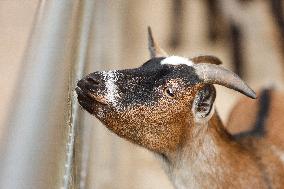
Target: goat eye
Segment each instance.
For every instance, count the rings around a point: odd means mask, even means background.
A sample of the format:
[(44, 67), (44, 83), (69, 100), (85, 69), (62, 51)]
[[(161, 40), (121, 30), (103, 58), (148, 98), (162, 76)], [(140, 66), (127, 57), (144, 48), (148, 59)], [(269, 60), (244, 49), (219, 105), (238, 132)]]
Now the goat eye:
[(174, 93), (172, 88), (170, 87), (166, 87), (164, 90), (164, 92), (167, 96), (172, 98), (173, 96), (174, 98)]

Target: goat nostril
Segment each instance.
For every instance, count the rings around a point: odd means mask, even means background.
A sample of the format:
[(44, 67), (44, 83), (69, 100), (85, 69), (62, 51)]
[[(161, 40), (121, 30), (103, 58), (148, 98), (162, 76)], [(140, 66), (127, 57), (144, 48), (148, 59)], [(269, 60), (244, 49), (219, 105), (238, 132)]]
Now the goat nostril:
[(100, 83), (96, 80), (92, 79), (94, 78), (89, 77), (85, 79), (87, 80), (86, 81), (91, 84), (94, 85), (99, 85)]

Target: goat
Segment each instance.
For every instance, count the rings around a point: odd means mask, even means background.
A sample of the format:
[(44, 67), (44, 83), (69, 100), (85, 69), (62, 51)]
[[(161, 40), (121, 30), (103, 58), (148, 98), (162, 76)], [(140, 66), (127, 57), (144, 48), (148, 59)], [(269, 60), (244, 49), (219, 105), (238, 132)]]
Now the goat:
[(78, 101), (83, 108), (96, 117), (110, 130), (119, 136), (151, 151), (156, 154), (169, 178), (177, 189), (192, 188), (284, 188), (284, 166), (279, 155), (269, 143), (255, 136), (236, 137), (228, 132), (221, 121), (214, 107), (216, 92), (214, 84), (218, 84), (237, 91), (251, 98), (256, 98), (254, 91), (234, 73), (220, 66), (221, 61), (217, 57), (207, 55), (195, 57), (191, 59), (177, 56), (170, 56), (161, 49), (154, 39), (150, 27), (148, 30), (149, 48), (151, 59), (138, 68), (131, 69), (96, 72), (87, 75), (77, 83), (76, 91), (78, 96)]

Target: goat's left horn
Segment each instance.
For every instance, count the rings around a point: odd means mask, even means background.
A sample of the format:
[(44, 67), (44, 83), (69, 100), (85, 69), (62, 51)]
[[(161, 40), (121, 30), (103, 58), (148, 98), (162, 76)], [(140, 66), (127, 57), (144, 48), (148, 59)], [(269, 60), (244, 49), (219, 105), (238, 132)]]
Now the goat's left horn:
[(209, 84), (218, 84), (237, 91), (251, 98), (255, 99), (256, 95), (254, 91), (240, 78), (234, 73), (222, 67), (217, 65), (204, 63), (199, 63), (201, 64), (195, 64), (192, 66), (196, 69), (196, 73), (201, 80), (201, 82), (203, 82)]
[(167, 57), (168, 55), (159, 45), (155, 40), (152, 34), (151, 26), (150, 28), (148, 25), (148, 48), (150, 53), (150, 57), (152, 58), (159, 57)]

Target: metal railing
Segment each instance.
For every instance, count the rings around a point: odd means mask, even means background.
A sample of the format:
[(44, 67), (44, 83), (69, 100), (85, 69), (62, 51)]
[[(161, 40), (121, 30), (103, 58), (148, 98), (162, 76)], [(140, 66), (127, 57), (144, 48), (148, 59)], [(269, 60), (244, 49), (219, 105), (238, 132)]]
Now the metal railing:
[(46, 1), (39, 1), (38, 8), (33, 28), (30, 37), (18, 82), (18, 85), (15, 90), (15, 101), (11, 104), (12, 110), (8, 119), (5, 125), (6, 127), (1, 145), (0, 169), (0, 188), (11, 188), (15, 189), (34, 188), (77, 188), (76, 171), (74, 161), (74, 154), (75, 136), (79, 133), (76, 129), (78, 121), (78, 108), (73, 91), (75, 81), (82, 76), (88, 41), (89, 31), (91, 26), (94, 4), (92, 0), (76, 1), (63, 0), (59, 1), (54, 0)]

